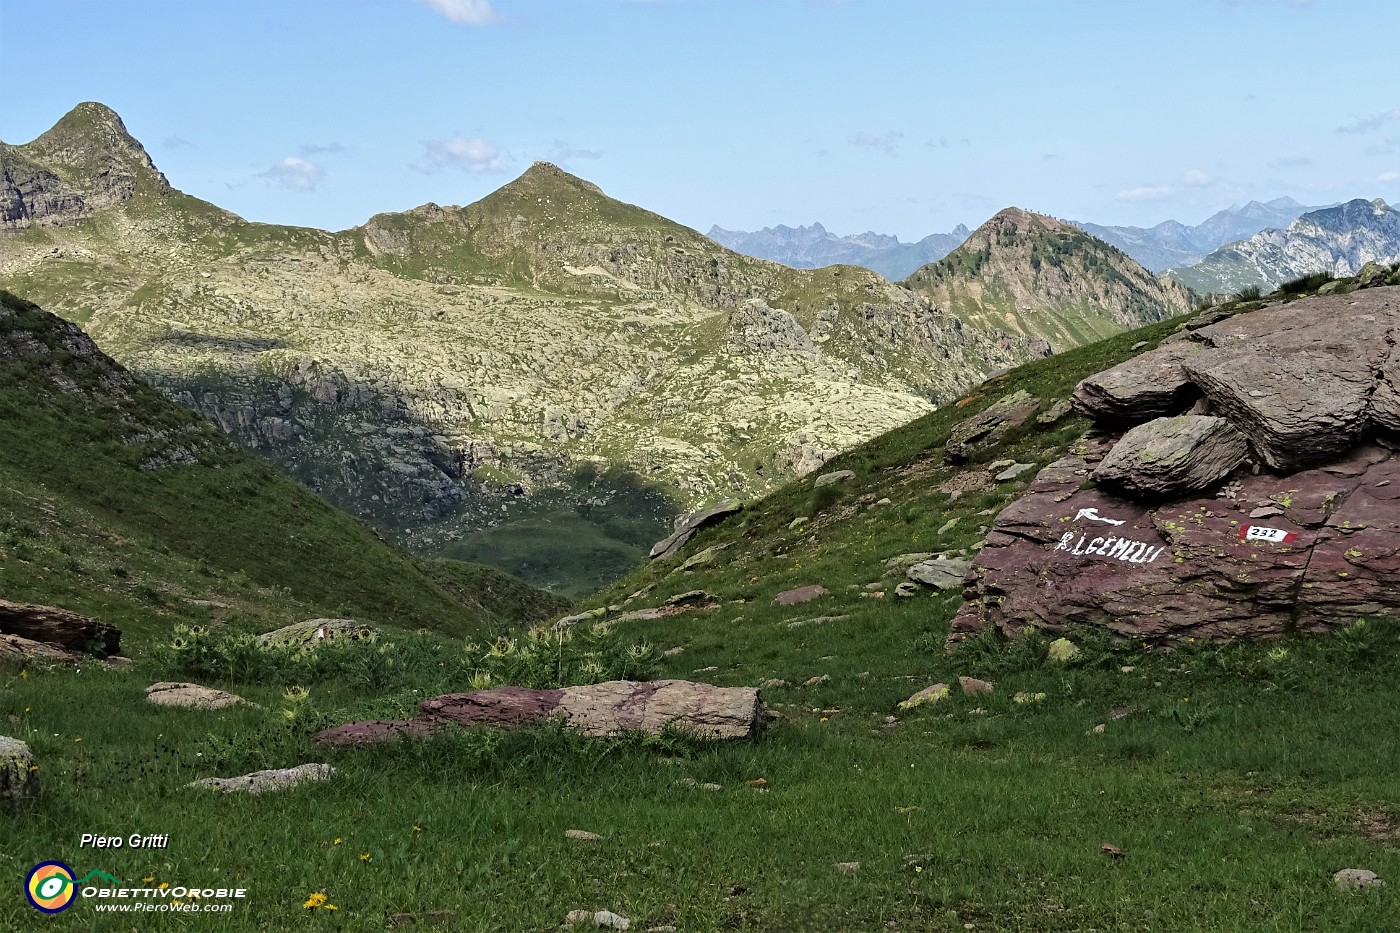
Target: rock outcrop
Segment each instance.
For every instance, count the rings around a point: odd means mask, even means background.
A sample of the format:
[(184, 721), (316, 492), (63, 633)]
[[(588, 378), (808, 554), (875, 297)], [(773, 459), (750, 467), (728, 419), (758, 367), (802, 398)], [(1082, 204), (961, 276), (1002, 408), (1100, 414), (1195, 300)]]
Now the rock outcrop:
[(307, 783), (323, 782), (330, 779), (336, 770), (327, 763), (311, 763), (283, 769), (270, 769), (230, 778), (207, 778), (192, 782), (187, 786), (217, 791), (221, 793), (244, 793), (256, 795), (289, 789)]
[(681, 680), (663, 680), (650, 682), (614, 681), (591, 685), (545, 690), (505, 687), (437, 697), (424, 702), (414, 720), (353, 723), (319, 732), (316, 741), (329, 746), (357, 746), (395, 740), (401, 737), (425, 737), (448, 726), (481, 727), (508, 727), (540, 724), (561, 717), (568, 726), (589, 735), (606, 736), (637, 730), (659, 735), (667, 727), (711, 739), (751, 737), (767, 723), (763, 704), (754, 688), (722, 687)]
[(246, 703), (244, 699), (231, 693), (187, 682), (162, 682), (151, 685), (146, 691), (147, 702), (157, 705), (206, 710), (216, 710)]
[(40, 790), (34, 757), (27, 743), (17, 739), (0, 735), (0, 806), (13, 809), (35, 798)]
[(1220, 482), (1244, 462), (1248, 453), (1248, 442), (1226, 419), (1211, 416), (1185, 415), (1159, 418), (1129, 430), (1092, 473), (1093, 479), (1104, 487), (1120, 489), (1130, 495), (1163, 497), (1202, 490)]
[(1023, 390), (1018, 391), (995, 402), (979, 413), (965, 420), (954, 427), (945, 446), (947, 457), (954, 462), (963, 462), (979, 450), (993, 446), (1001, 441), (1009, 431), (1026, 423), (1040, 406), (1039, 400)]
[(653, 560), (669, 557), (676, 553), (701, 529), (741, 510), (742, 506), (735, 499), (726, 499), (705, 509), (690, 513), (678, 519), (674, 533), (652, 546), (649, 555)]
[[(1230, 438), (1208, 450), (1197, 441), (1164, 472), (1146, 456), (1140, 428), (1117, 434), (1133, 410), (1128, 391), (1103, 391), (1126, 383), (1111, 371), (1084, 381), (1075, 398), (1089, 415), (1105, 414), (1107, 432), (1087, 435), (1066, 457), (1041, 470), (1024, 496), (1000, 513), (967, 578), (966, 603), (953, 622), (952, 641), (991, 626), (1010, 637), (1032, 627), (1056, 633), (1076, 624), (1102, 625), (1121, 635), (1158, 643), (1186, 636), (1216, 640), (1329, 630), (1369, 615), (1400, 610), (1400, 454), (1392, 431), (1397, 417), (1393, 362), (1400, 323), (1400, 288), (1385, 287), (1266, 308), (1201, 328), (1188, 339), (1125, 364), (1118, 371), (1152, 372), (1172, 361), (1178, 405), (1191, 405), (1195, 388), (1218, 418), (1186, 422), (1219, 434), (1221, 419), (1248, 438), (1249, 458), (1235, 470), (1225, 470), (1238, 446)], [(1146, 424), (1152, 437), (1164, 437), (1183, 419), (1169, 415)], [(1160, 392), (1138, 412), (1142, 420), (1162, 413)]]
[(103, 656), (120, 654), (121, 631), (108, 623), (59, 608), (10, 602), (0, 598), (0, 634), (11, 635), (79, 654), (91, 652)]
[(312, 647), (326, 641), (373, 641), (381, 634), (378, 628), (351, 619), (314, 619), (292, 624), (258, 636), (258, 643), (265, 646)]

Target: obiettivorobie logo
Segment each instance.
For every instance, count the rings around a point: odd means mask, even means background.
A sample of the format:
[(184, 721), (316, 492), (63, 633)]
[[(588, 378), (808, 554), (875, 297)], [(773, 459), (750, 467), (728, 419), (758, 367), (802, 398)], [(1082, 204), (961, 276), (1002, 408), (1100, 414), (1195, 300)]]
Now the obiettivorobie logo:
[(48, 914), (57, 914), (69, 908), (76, 898), (78, 887), (95, 878), (118, 887), (122, 882), (106, 872), (96, 869), (89, 872), (80, 879), (76, 879), (73, 870), (64, 863), (52, 860), (39, 863), (31, 870), (26, 880), (25, 891), (30, 904), (38, 911)]

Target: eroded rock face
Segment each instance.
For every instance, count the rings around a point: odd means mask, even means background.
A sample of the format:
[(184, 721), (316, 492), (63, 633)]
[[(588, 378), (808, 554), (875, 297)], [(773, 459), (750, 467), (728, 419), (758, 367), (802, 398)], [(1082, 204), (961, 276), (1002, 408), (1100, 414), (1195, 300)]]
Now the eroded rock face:
[(559, 716), (571, 727), (589, 735), (604, 736), (635, 730), (658, 734), (669, 727), (714, 739), (749, 737), (757, 733), (767, 721), (763, 705), (755, 688), (727, 688), (676, 679), (647, 682), (619, 681), (549, 690), (509, 687), (440, 696), (424, 702), (414, 720), (353, 723), (323, 731), (316, 736), (319, 743), (330, 746), (359, 746), (397, 740), (401, 737), (425, 737), (449, 725), (503, 727), (540, 724)]
[(1165, 415), (1181, 414), (1201, 396), (1210, 413), (1224, 418), (1247, 437), (1264, 463), (1277, 472), (1290, 472), (1337, 457), (1377, 428), (1395, 430), (1400, 424), (1400, 394), (1397, 390), (1397, 336), (1400, 332), (1400, 287), (1384, 287), (1308, 299), (1225, 318), (1084, 381), (1074, 391), (1076, 407), (1105, 426), (1136, 424)]
[(1133, 428), (1122, 437), (1093, 472), (1093, 479), (1104, 486), (1140, 496), (1163, 497), (1206, 489), (1224, 479), (1244, 462), (1248, 453), (1248, 442), (1226, 419), (1210, 416), (1186, 415), (1158, 418)]
[(1055, 633), (1077, 624), (1102, 625), (1121, 635), (1157, 642), (1188, 636), (1215, 640), (1320, 631), (1347, 625), (1361, 616), (1400, 609), (1400, 457), (1387, 448), (1367, 443), (1327, 466), (1283, 476), (1266, 473), (1240, 476), (1215, 495), (1205, 494), (1151, 506), (1081, 486), (1104, 456), (1113, 439), (1100, 437), (1082, 442), (1072, 454), (1041, 471), (1026, 494), (999, 515), (969, 575), (965, 604), (953, 622), (952, 641), (992, 626), (1008, 637), (1032, 627)]

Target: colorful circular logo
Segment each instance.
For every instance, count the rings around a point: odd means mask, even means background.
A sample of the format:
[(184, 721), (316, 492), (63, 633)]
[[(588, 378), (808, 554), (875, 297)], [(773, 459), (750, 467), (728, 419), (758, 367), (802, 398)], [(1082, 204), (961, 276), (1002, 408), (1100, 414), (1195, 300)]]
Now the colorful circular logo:
[(34, 908), (46, 914), (56, 914), (68, 908), (76, 898), (76, 887), (73, 871), (65, 864), (58, 861), (45, 861), (35, 866), (30, 872), (26, 880), (26, 894), (29, 901)]

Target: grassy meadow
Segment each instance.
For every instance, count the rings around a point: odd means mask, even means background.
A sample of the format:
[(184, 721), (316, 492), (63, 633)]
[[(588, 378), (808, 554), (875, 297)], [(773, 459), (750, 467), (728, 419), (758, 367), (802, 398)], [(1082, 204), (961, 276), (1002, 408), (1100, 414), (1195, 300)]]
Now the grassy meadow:
[[(699, 535), (674, 559), (648, 565), (576, 607), (653, 606), (690, 589), (711, 593), (713, 606), (656, 619), (578, 625), (568, 637), (528, 636), (498, 618), (488, 634), (389, 624), (382, 639), (299, 657), (256, 653), (239, 634), (268, 627), (262, 618), (150, 637), (132, 668), (0, 666), (0, 731), (31, 743), (45, 791), (34, 807), (0, 816), (0, 875), (14, 879), (14, 896), (0, 899), (0, 930), (70, 929), (555, 931), (571, 909), (614, 910), (639, 930), (879, 933), (883, 931), (1381, 932), (1400, 928), (1400, 744), (1395, 743), (1400, 623), (1370, 618), (1330, 636), (1149, 651), (1081, 631), (1077, 658), (1055, 664), (1036, 635), (1006, 645), (983, 637), (943, 650), (957, 595), (897, 596), (885, 561), (904, 552), (973, 552), (995, 513), (1025, 489), (1025, 480), (993, 483), (984, 468), (993, 458), (1047, 464), (1087, 425), (1075, 416), (1024, 427), (962, 469), (946, 465), (941, 448), (954, 424), (1019, 388), (1052, 405), (1080, 379), (1172, 334), (1178, 319), (1022, 367), (979, 388), (965, 400), (844, 454), (827, 466), (856, 474), (832, 487), (796, 482)], [(318, 750), (314, 731), (350, 720), (410, 715), (422, 697), (497, 683), (578, 683), (617, 677), (685, 677), (728, 686), (758, 686), (778, 718), (758, 740), (707, 745), (680, 735), (588, 739), (550, 728), (509, 733), (469, 732), (363, 750)], [(16, 890), (30, 866), (56, 857), (81, 872), (98, 867), (127, 882), (244, 886), (250, 895), (231, 915), (145, 915), (138, 922), (79, 904), (55, 920), (38, 915)], [(339, 769), (331, 781), (258, 798), (185, 789), (190, 780), (323, 760)], [(212, 713), (147, 705), (143, 689), (156, 680), (189, 680), (233, 691), (256, 704)], [(78, 850), (82, 834), (170, 833), (166, 850)], [(1375, 870), (1389, 885), (1353, 893), (1336, 890), (1330, 875), (1347, 867)], [(948, 699), (900, 712), (898, 702), (936, 681), (953, 685)], [(829, 590), (810, 604), (778, 606), (775, 594), (808, 583)], [(992, 695), (963, 696), (959, 675), (994, 682)], [(682, 571), (685, 559), (721, 546), (712, 563)], [(565, 838), (570, 828), (601, 834), (595, 842)]]

